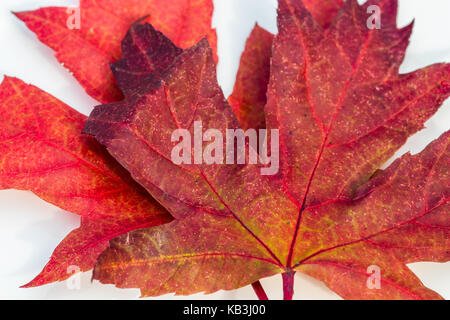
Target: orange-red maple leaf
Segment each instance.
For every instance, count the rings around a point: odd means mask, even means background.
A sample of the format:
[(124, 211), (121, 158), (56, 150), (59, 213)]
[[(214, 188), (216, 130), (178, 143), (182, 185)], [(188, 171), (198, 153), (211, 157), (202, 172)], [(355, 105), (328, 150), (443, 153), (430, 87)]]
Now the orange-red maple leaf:
[(242, 55), (234, 89), (232, 95), (227, 99), (237, 117), (243, 129), (253, 128), (256, 129), (265, 128), (265, 120), (264, 107), (266, 103), (266, 94), (270, 76), (270, 63), (272, 48), (273, 35), (267, 31), (256, 25), (247, 40), (245, 49)]
[(201, 0), (197, 1), (183, 0), (172, 0), (168, 6), (165, 1), (157, 0), (81, 0), (79, 11), (79, 25), (68, 27), (68, 21), (77, 21), (76, 12), (60, 7), (48, 7), (33, 11), (15, 13), (38, 37), (45, 44), (55, 50), (58, 61), (71, 71), (90, 96), (103, 103), (118, 101), (122, 99), (122, 94), (118, 88), (110, 69), (110, 63), (118, 60), (121, 56), (120, 43), (132, 23), (147, 15), (146, 21), (150, 22), (167, 36), (178, 46), (185, 48), (192, 46), (206, 35), (212, 46), (216, 51), (216, 31), (211, 27), (213, 8), (212, 0)]
[[(313, 18), (300, 0), (279, 0), (278, 33), (274, 41), (267, 104), (265, 108), (267, 128), (280, 130), (280, 173), (275, 176), (260, 175), (261, 166), (248, 164), (175, 164), (171, 159), (171, 151), (176, 144), (170, 139), (175, 129), (184, 129), (195, 137), (195, 124), (201, 121), (204, 129), (214, 129), (225, 136), (226, 130), (240, 128), (217, 83), (213, 55), (206, 40), (181, 53), (167, 70), (156, 74), (128, 92), (125, 101), (97, 107), (88, 120), (85, 131), (95, 136), (132, 175), (145, 188), (178, 219), (163, 226), (135, 231), (111, 241), (110, 246), (100, 257), (93, 278), (122, 287), (139, 287), (144, 297), (172, 292), (186, 294), (238, 288), (270, 275), (283, 273), (286, 298), (291, 298), (293, 275), (296, 271), (309, 274), (323, 281), (342, 297), (352, 299), (439, 299), (439, 295), (426, 288), (405, 264), (414, 261), (449, 261), (449, 133), (444, 134), (417, 156), (406, 155), (382, 172), (377, 171), (411, 135), (419, 130), (450, 94), (450, 65), (438, 64), (407, 74), (399, 74), (412, 26), (399, 30), (396, 26), (397, 0), (375, 0), (361, 6), (354, 0), (349, 0), (328, 29), (323, 29)], [(367, 29), (367, 5), (378, 5), (381, 11), (383, 24), (381, 29)], [(376, 265), (381, 271), (381, 288), (375, 291), (367, 285), (368, 269)]]
[(107, 246), (109, 240), (119, 235), (135, 229), (153, 226), (171, 221), (170, 215), (150, 197), (146, 191), (132, 181), (127, 172), (92, 138), (81, 133), (87, 117), (79, 113), (58, 100), (35, 87), (24, 83), (18, 79), (6, 77), (0, 87), (0, 189), (30, 190), (42, 199), (63, 209), (81, 215), (81, 226), (69, 234), (57, 248), (42, 273), (26, 286), (36, 286), (66, 279), (71, 275), (68, 271), (69, 266), (78, 266), (82, 272), (92, 269), (98, 256)]

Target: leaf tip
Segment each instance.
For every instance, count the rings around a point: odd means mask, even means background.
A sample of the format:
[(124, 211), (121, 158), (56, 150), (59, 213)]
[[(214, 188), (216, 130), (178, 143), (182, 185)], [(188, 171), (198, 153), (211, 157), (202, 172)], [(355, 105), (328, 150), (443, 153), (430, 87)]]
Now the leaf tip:
[(29, 12), (30, 11), (11, 11), (9, 12), (15, 16), (15, 17), (24, 22), (25, 22), (25, 20)]

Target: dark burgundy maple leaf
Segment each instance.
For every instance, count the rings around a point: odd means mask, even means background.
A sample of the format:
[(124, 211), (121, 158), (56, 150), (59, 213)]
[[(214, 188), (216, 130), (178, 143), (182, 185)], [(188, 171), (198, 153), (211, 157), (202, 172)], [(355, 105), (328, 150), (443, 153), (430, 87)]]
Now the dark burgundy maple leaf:
[[(166, 70), (165, 59), (140, 82), (126, 88), (126, 99), (122, 102), (95, 107), (84, 130), (95, 137), (177, 220), (163, 226), (131, 232), (110, 242), (110, 247), (101, 255), (94, 271), (94, 278), (123, 287), (140, 287), (143, 297), (170, 293), (187, 294), (237, 288), (281, 272), (285, 283), (285, 298), (292, 298), (293, 276), (295, 272), (306, 273), (323, 281), (342, 297), (350, 299), (436, 299), (440, 296), (427, 289), (405, 264), (417, 261), (448, 261), (449, 257), (449, 133), (444, 134), (417, 156), (406, 155), (382, 172), (378, 170), (411, 135), (418, 131), (450, 94), (450, 65), (438, 64), (407, 74), (399, 74), (412, 27), (396, 28), (397, 1), (387, 0), (370, 1), (361, 7), (356, 0), (348, 0), (329, 28), (325, 29), (314, 20), (301, 1), (279, 0), (278, 34), (274, 40), (266, 108), (266, 128), (280, 131), (280, 173), (274, 177), (261, 175), (259, 165), (186, 164), (176, 165), (170, 158), (175, 143), (170, 140), (175, 129), (186, 129), (193, 135), (196, 121), (201, 121), (204, 129), (215, 129), (225, 135), (226, 130), (239, 128), (238, 122), (217, 84), (213, 54), (205, 40), (178, 55)], [(379, 5), (383, 19), (382, 29), (367, 29), (367, 5)], [(381, 290), (371, 290), (367, 285), (367, 268), (374, 265), (382, 271)], [(139, 40), (168, 44), (167, 40), (147, 25), (149, 38)], [(130, 60), (122, 62), (132, 70), (135, 58), (130, 47)], [(158, 55), (149, 56), (158, 62)]]

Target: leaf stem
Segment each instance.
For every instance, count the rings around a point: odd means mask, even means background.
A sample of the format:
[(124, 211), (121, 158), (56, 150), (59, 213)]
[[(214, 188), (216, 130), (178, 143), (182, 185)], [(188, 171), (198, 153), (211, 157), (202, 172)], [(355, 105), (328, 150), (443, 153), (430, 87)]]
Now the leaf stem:
[(253, 290), (254, 290), (259, 300), (269, 300), (264, 289), (261, 284), (260, 281), (255, 281), (257, 282), (252, 283)]
[(283, 284), (283, 288), (284, 300), (292, 300), (294, 292), (294, 279), (295, 271), (291, 270), (282, 274)]

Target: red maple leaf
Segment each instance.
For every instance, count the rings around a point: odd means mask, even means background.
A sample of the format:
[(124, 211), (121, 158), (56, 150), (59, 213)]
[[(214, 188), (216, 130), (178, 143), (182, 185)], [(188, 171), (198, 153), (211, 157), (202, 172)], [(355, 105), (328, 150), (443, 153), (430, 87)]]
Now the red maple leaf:
[(156, 0), (80, 0), (80, 7), (79, 28), (69, 29), (67, 26), (68, 20), (74, 12), (67, 12), (67, 8), (59, 7), (49, 7), (27, 12), (14, 13), (38, 36), (38, 39), (56, 51), (56, 57), (64, 66), (70, 70), (89, 95), (103, 103), (114, 102), (122, 99), (122, 93), (118, 88), (110, 69), (110, 64), (122, 58), (120, 44), (131, 24), (144, 16), (149, 15), (146, 21), (150, 22), (167, 36), (178, 46), (182, 48), (187, 48), (193, 45), (206, 35), (215, 51), (216, 45), (216, 33), (211, 27), (213, 8), (212, 0), (191, 1), (187, 0), (172, 0), (169, 7), (164, 1)]
[[(272, 54), (272, 49), (273, 35), (267, 31), (256, 25), (252, 31), (247, 41), (245, 49), (242, 55), (240, 65), (233, 92), (228, 101), (236, 115), (243, 129), (253, 128), (258, 129), (265, 127), (265, 120), (264, 107), (266, 103), (266, 94), (270, 76), (270, 61)], [(324, 1), (312, 0), (308, 0), (303, 2), (316, 21), (325, 28), (329, 26), (344, 2), (343, 0)]]
[[(186, 164), (176, 165), (170, 158), (175, 143), (170, 138), (175, 129), (185, 129), (193, 136), (196, 121), (201, 121), (205, 129), (214, 129), (225, 135), (226, 130), (240, 128), (239, 124), (217, 84), (213, 54), (205, 40), (178, 55), (168, 69), (151, 74), (138, 86), (128, 88), (125, 101), (96, 107), (83, 130), (93, 135), (131, 174), (134, 179), (145, 188), (177, 219), (166, 225), (135, 231), (115, 239), (100, 257), (94, 271), (94, 278), (121, 287), (139, 287), (144, 297), (172, 292), (183, 294), (239, 288), (271, 275), (283, 273), (285, 298), (291, 299), (295, 271), (305, 273), (322, 280), (343, 298), (424, 299), (441, 298), (425, 287), (405, 264), (417, 261), (447, 261), (449, 257), (449, 133), (445, 134), (416, 156), (405, 155), (382, 173), (378, 170), (411, 135), (419, 130), (450, 94), (450, 65), (438, 64), (407, 74), (398, 74), (413, 26), (398, 30), (396, 26), (397, 1), (377, 0), (361, 6), (354, 0), (348, 0), (329, 28), (325, 29), (316, 22), (301, 1), (279, 0), (278, 33), (274, 40), (266, 108), (266, 128), (280, 131), (280, 172), (275, 176), (262, 176), (259, 165)], [(381, 11), (383, 24), (382, 29), (368, 29), (366, 23), (368, 5), (378, 5)], [(374, 265), (381, 270), (381, 288), (373, 291), (367, 284), (367, 269)], [(126, 66), (132, 66), (134, 57), (125, 57)]]

